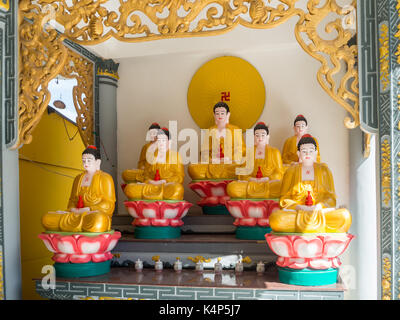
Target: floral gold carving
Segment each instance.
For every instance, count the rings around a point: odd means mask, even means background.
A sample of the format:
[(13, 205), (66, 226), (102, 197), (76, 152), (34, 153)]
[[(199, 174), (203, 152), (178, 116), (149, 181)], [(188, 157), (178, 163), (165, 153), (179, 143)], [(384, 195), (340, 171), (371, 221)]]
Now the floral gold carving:
[(6, 11), (6, 12), (10, 10), (10, 0), (0, 0), (0, 10)]
[[(351, 5), (343, 7), (338, 4), (338, 0), (309, 0), (305, 11), (296, 7), (297, 0), (278, 0), (274, 7), (269, 0), (199, 0), (195, 1), (183, 0), (149, 0), (139, 1), (133, 0), (119, 1), (119, 8), (113, 9), (106, 5), (109, 0), (21, 0), (19, 8), (20, 44), (21, 59), (20, 70), (20, 137), (15, 147), (31, 141), (31, 134), (46, 107), (50, 97), (46, 87), (48, 83), (63, 67), (67, 60), (67, 53), (61, 42), (65, 38), (82, 45), (95, 45), (112, 38), (126, 42), (135, 42), (184, 37), (219, 35), (233, 29), (238, 25), (250, 28), (264, 29), (276, 27), (296, 15), (298, 19), (294, 32), (297, 40), (302, 48), (321, 63), (317, 75), (317, 79), (323, 89), (349, 113), (344, 122), (347, 128), (356, 128), (359, 124), (358, 73), (355, 64), (357, 60), (357, 46), (348, 44), (353, 35), (348, 26), (355, 23), (352, 17), (356, 6), (356, 0), (351, 1)], [(334, 39), (326, 40), (318, 32), (323, 24), (327, 33), (335, 35)], [(326, 23), (325, 19), (334, 13), (336, 20)], [(60, 33), (46, 26), (61, 26)]]
[(368, 158), (371, 152), (371, 134), (367, 133), (365, 133), (363, 134), (364, 144), (364, 150), (363, 154), (364, 158)]
[(18, 114), (19, 118), (18, 133), (18, 138), (13, 148), (19, 147), (23, 144), (29, 144), (32, 139), (32, 132), (40, 120), (50, 101), (50, 93), (47, 87), (50, 80), (57, 76), (65, 64), (67, 57), (67, 50), (62, 42), (62, 38), (54, 28), (44, 26), (48, 20), (46, 12), (40, 11), (38, 7), (34, 6), (35, 10), (31, 10), (33, 5), (31, 1), (23, 0), (19, 4), (20, 15), (19, 16), (19, 41), (20, 45), (19, 56), (19, 101)]
[(71, 50), (68, 50), (68, 55), (67, 62), (60, 74), (67, 78), (72, 78), (77, 80), (77, 84), (73, 89), (73, 100), (77, 115), (76, 121), (80, 135), (85, 146), (92, 145), (94, 144), (93, 124), (94, 122), (93, 89), (94, 68), (93, 63)]
[(391, 288), (392, 279), (391, 266), (391, 262), (389, 258), (385, 257), (383, 260), (383, 272), (381, 284), (382, 288), (382, 300), (391, 300), (392, 295)]
[[(352, 1), (351, 5), (346, 8), (339, 6), (336, 0), (326, 1), (324, 6), (320, 7), (321, 1), (311, 1), (307, 3), (308, 12), (300, 16), (300, 19), (296, 26), (295, 35), (302, 48), (309, 54), (321, 63), (321, 67), (318, 71), (317, 76), (318, 81), (323, 89), (351, 115), (345, 118), (344, 123), (347, 128), (354, 128), (358, 126), (360, 122), (359, 118), (358, 79), (358, 73), (356, 65), (357, 59), (357, 46), (353, 45), (349, 46), (348, 43), (352, 37), (351, 32), (343, 27), (343, 21), (347, 21), (344, 17), (350, 14), (356, 7), (356, 0)], [(328, 33), (336, 32), (337, 36), (331, 40), (324, 39), (319, 35), (317, 27), (321, 24), (326, 17), (334, 12), (339, 18), (326, 24), (325, 29)], [(338, 85), (333, 77), (340, 72), (344, 73)], [(304, 33), (309, 40), (307, 43), (302, 36)], [(345, 67), (341, 67), (344, 63)]]
[(379, 44), (380, 42), (379, 51), (380, 75), (380, 79), (381, 83), (382, 91), (386, 91), (387, 90), (390, 83), (389, 70), (389, 29), (387, 25), (386, 24), (382, 24), (379, 29)]
[(391, 175), (390, 160), (391, 150), (388, 139), (384, 139), (381, 146), (381, 153), (382, 157), (381, 164), (381, 182), (382, 186), (383, 200), (382, 200), (386, 207), (388, 207), (390, 203), (391, 199)]

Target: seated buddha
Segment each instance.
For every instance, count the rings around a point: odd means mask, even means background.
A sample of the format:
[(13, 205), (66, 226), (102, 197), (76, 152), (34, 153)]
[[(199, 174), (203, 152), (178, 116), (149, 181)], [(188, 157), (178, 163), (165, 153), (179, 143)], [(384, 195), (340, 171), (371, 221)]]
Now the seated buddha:
[(245, 154), (245, 145), (241, 130), (240, 128), (229, 123), (230, 113), (229, 106), (223, 102), (218, 102), (213, 108), (215, 124), (207, 130), (203, 144), (201, 148), (201, 157), (202, 163), (196, 164), (190, 164), (188, 167), (188, 173), (193, 180), (232, 179), (236, 178), (235, 170)]
[(135, 182), (141, 180), (143, 175), (143, 171), (145, 167), (146, 163), (146, 158), (147, 152), (154, 153), (156, 145), (157, 133), (161, 128), (158, 123), (152, 123), (149, 128), (147, 132), (147, 139), (148, 143), (147, 143), (142, 147), (139, 159), (137, 166), (137, 169), (128, 169), (123, 171), (122, 176), (123, 180), (128, 183), (131, 182)]
[[(254, 128), (254, 152), (247, 152), (247, 161), (251, 162), (253, 169), (251, 173), (247, 175), (238, 175), (238, 181), (230, 182), (227, 187), (227, 193), (232, 198), (257, 198), (261, 199), (276, 198), (280, 197), (281, 180), (283, 175), (282, 161), (280, 151), (277, 149), (269, 146), (269, 128), (262, 122), (258, 122)], [(251, 155), (252, 159), (249, 158)]]
[(131, 200), (182, 200), (184, 193), (183, 183), (184, 179), (184, 168), (179, 153), (170, 149), (171, 142), (170, 139), (170, 133), (166, 127), (158, 130), (156, 141), (156, 148), (152, 159), (148, 154), (141, 181), (134, 183), (128, 183), (124, 190), (125, 195)]
[(101, 159), (100, 158), (100, 152), (95, 146), (89, 146), (82, 152), (82, 160), (85, 171), (77, 176), (74, 180), (68, 206), (68, 211), (49, 212), (42, 217), (42, 225), (48, 231), (83, 232), (105, 232), (110, 230), (111, 226), (111, 222), (116, 200), (115, 195), (114, 183), (112, 177), (108, 174), (100, 170)]
[(298, 150), (300, 163), (292, 165), (287, 169), (283, 177), (282, 181), (280, 203), (281, 210), (273, 212), (269, 218), (270, 226), (274, 232), (301, 233), (328, 233), (332, 232), (341, 233), (347, 232), (351, 224), (351, 214), (347, 209), (343, 208), (336, 209), (336, 196), (332, 174), (326, 164), (316, 162), (317, 154), (317, 144), (315, 139), (308, 134), (302, 136), (298, 144)]
[[(290, 137), (285, 141), (282, 153), (282, 160), (284, 165), (289, 165), (293, 163), (298, 163), (299, 161), (297, 146), (299, 141), (303, 135), (308, 133), (308, 124), (306, 118), (302, 115), (298, 115), (295, 119), (293, 128), (294, 132), (294, 136)], [(317, 155), (316, 162), (320, 162), (320, 154), (318, 141), (315, 139), (317, 146)]]

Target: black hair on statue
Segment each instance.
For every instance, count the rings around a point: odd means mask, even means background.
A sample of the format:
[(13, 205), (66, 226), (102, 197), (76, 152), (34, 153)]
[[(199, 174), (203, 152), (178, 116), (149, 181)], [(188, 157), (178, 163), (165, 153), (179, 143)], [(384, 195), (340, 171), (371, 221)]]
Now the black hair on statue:
[(82, 153), (82, 155), (86, 154), (90, 154), (93, 155), (96, 160), (101, 159), (100, 150), (95, 147), (96, 146), (89, 145)]
[(306, 119), (303, 115), (299, 115), (295, 118), (294, 123), (295, 126), (296, 122), (300, 121), (304, 121), (306, 124), (307, 126), (308, 124)]
[(215, 113), (215, 110), (218, 108), (225, 108), (227, 113), (229, 113), (230, 112), (229, 107), (225, 102), (219, 102), (215, 104), (213, 108), (213, 112)]
[(158, 135), (162, 134), (167, 136), (169, 141), (170, 139), (170, 133), (168, 129), (164, 127), (164, 128), (159, 129), (158, 131)]
[(317, 145), (316, 141), (311, 135), (307, 134), (306, 134), (302, 136), (302, 137), (299, 141), (297, 145), (297, 150), (300, 151), (300, 146), (304, 144), (313, 144), (315, 146), (315, 150), (317, 150)]
[(157, 129), (161, 129), (160, 125), (157, 123), (152, 123), (149, 128), (148, 130)]
[(268, 136), (269, 134), (269, 129), (264, 122), (258, 122), (254, 128), (254, 135), (256, 131), (257, 130), (261, 130), (261, 129), (266, 131)]

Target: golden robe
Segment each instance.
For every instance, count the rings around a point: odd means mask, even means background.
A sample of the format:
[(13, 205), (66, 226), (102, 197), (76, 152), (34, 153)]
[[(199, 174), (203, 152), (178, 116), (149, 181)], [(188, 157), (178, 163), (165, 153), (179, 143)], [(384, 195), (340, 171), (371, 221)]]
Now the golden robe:
[[(184, 179), (184, 169), (181, 158), (178, 152), (168, 150), (166, 156), (166, 163), (156, 163), (158, 162), (150, 163), (146, 162), (145, 168), (143, 174), (142, 183), (130, 183), (125, 187), (124, 192), (129, 199), (168, 200), (182, 200), (184, 193), (183, 183)], [(167, 183), (156, 185), (149, 183), (149, 180), (154, 180), (157, 170), (158, 170), (160, 176), (160, 180), (165, 180)]]
[(61, 213), (49, 212), (42, 217), (42, 224), (46, 230), (51, 231), (80, 232), (102, 232), (109, 231), (111, 227), (111, 222), (116, 200), (114, 184), (112, 176), (100, 170), (98, 170), (93, 176), (90, 186), (82, 186), (82, 184), (85, 173), (79, 174), (74, 180), (68, 205), (68, 211), (76, 207), (80, 196), (83, 198), (84, 207), (90, 207), (90, 212), (79, 213), (69, 212)]
[(152, 142), (147, 142), (142, 148), (139, 159), (138, 163), (137, 168), (140, 169), (144, 170), (147, 160), (146, 162), (146, 155), (148, 148), (154, 143)]
[[(336, 197), (333, 179), (331, 172), (325, 163), (314, 163), (314, 181), (302, 181), (302, 165), (300, 164), (290, 166), (285, 173), (282, 182), (280, 204), (281, 208), (286, 209), (273, 212), (269, 218), (271, 228), (276, 232), (298, 232), (302, 233), (313, 232), (347, 232), (351, 225), (351, 213), (345, 208), (336, 209)], [(321, 209), (316, 208), (314, 211), (296, 210), (296, 205), (304, 205), (309, 192), (312, 197), (314, 205), (320, 204)]]
[[(280, 195), (281, 181), (283, 174), (283, 168), (281, 156), (279, 150), (267, 145), (265, 148), (265, 154), (263, 159), (256, 159), (256, 147), (254, 147), (254, 157), (253, 162), (254, 164), (252, 173), (248, 175), (238, 175), (239, 181), (234, 181), (228, 184), (227, 189), (228, 195), (232, 198), (258, 198), (262, 199), (275, 198), (279, 198)], [(256, 178), (259, 167), (263, 177), (268, 177), (269, 181), (260, 182), (256, 181), (249, 181), (251, 177)]]
[[(246, 149), (245, 142), (242, 134), (238, 132), (235, 135), (235, 130), (240, 130), (240, 128), (231, 124), (226, 124), (226, 130), (225, 137), (217, 138), (217, 132), (218, 128), (216, 124), (210, 127), (208, 132), (201, 147), (201, 154), (202, 162), (209, 162), (206, 164), (201, 163), (197, 164), (190, 164), (188, 167), (188, 173), (193, 180), (224, 179), (233, 179), (236, 177), (235, 170), (238, 165), (235, 161), (240, 162), (245, 155)], [(212, 158), (220, 158), (220, 153), (221, 149), (224, 154), (224, 157), (228, 157), (232, 160), (230, 164), (225, 164), (221, 158), (221, 163), (212, 163)]]
[(149, 142), (143, 146), (140, 155), (137, 167), (137, 169), (128, 169), (123, 171), (122, 174), (122, 179), (123, 179), (125, 183), (139, 182), (143, 181), (143, 176), (145, 167), (147, 162), (146, 157), (147, 152), (149, 148), (153, 143), (154, 142)]
[[(298, 162), (299, 160), (297, 152), (298, 151), (297, 146), (298, 142), (297, 140), (297, 136), (292, 136), (285, 141), (282, 153), (282, 158), (283, 164), (290, 164), (294, 162)], [(317, 144), (317, 157), (316, 162), (320, 163), (320, 155), (319, 144), (316, 138), (314, 137), (315, 140)]]

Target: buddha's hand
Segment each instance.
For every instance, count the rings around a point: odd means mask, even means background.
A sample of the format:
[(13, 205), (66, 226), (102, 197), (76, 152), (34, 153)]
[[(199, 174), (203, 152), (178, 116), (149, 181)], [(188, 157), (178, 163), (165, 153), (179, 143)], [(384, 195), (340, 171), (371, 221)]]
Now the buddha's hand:
[(85, 207), (83, 208), (71, 208), (70, 211), (75, 213), (80, 214), (85, 212), (89, 212), (90, 211), (90, 207)]
[(314, 211), (317, 206), (315, 205), (311, 206), (301, 205), (297, 205), (296, 208), (296, 210), (309, 211), (311, 212)]
[(149, 183), (155, 185), (160, 185), (166, 183), (166, 180), (156, 180), (158, 181), (154, 180), (149, 180)]
[(256, 178), (252, 177), (248, 180), (258, 182), (265, 182), (269, 181), (269, 178), (268, 177)]

